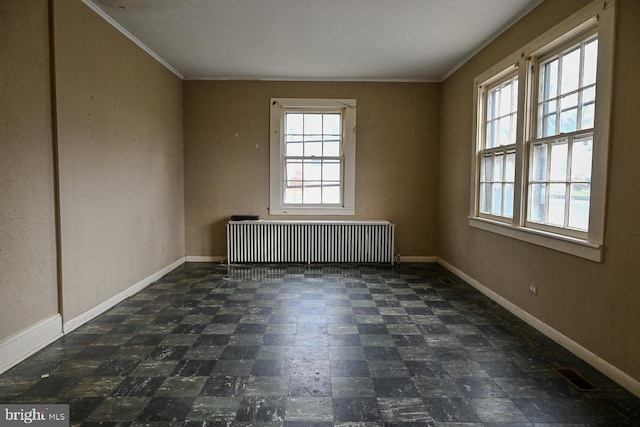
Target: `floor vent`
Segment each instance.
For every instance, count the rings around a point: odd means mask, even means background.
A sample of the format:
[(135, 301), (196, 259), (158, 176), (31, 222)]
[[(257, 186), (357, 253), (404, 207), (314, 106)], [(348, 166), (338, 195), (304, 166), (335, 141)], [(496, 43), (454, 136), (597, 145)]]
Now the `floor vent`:
[(557, 368), (556, 371), (567, 381), (573, 386), (580, 391), (598, 391), (598, 388), (592, 384), (582, 376), (578, 372), (573, 369), (569, 368)]

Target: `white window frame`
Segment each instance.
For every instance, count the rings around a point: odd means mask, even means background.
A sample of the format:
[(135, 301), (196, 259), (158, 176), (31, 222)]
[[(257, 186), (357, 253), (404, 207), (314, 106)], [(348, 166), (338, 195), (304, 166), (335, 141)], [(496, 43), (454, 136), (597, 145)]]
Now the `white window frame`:
[[(482, 159), (488, 156), (502, 156), (503, 160), (502, 175), (500, 179), (491, 178), (490, 183), (502, 184), (501, 204), (505, 204), (504, 191), (505, 184), (512, 182), (506, 180), (506, 159), (509, 154), (515, 153), (516, 149), (516, 143), (487, 147), (488, 98), (491, 91), (509, 81), (519, 76), (515, 65), (504, 70), (483, 83), (478, 89), (479, 102), (478, 125), (478, 146), (477, 150), (479, 175), (482, 173)], [(483, 182), (489, 183), (489, 181), (484, 180), (478, 175), (478, 186), (477, 190), (478, 202), (476, 208), (476, 216), (504, 222), (511, 222), (512, 216), (502, 214), (504, 206), (501, 206), (501, 214), (496, 214), (489, 212), (482, 212), (480, 206), (482, 198), (481, 194), (481, 187)], [(514, 132), (517, 136), (517, 128)], [(516, 93), (516, 100), (519, 98)]]
[[(602, 261), (604, 234), (607, 170), (613, 78), (613, 66), (615, 26), (615, 0), (595, 0), (477, 77), (474, 83), (474, 118), (473, 131), (474, 139), (471, 169), (471, 188), (469, 224), (473, 227), (598, 262)], [(527, 191), (530, 143), (535, 140), (537, 125), (537, 83), (536, 68), (539, 60), (587, 32), (597, 27), (598, 39), (598, 50), (593, 150), (589, 218), (589, 228), (587, 232), (576, 233), (570, 229), (533, 225), (527, 222)], [(518, 113), (516, 143), (516, 172), (514, 190), (513, 218), (494, 218), (479, 215), (479, 155), (483, 140), (483, 91), (490, 84), (505, 76), (515, 67), (518, 71)]]
[[(271, 98), (270, 103), (270, 204), (269, 211), (270, 215), (355, 215), (355, 198), (356, 108), (357, 103), (355, 99), (325, 99), (303, 98)], [(342, 115), (342, 148), (341, 157), (342, 163), (341, 204), (284, 204), (284, 148), (284, 120), (286, 111), (314, 112), (325, 111), (340, 111)]]

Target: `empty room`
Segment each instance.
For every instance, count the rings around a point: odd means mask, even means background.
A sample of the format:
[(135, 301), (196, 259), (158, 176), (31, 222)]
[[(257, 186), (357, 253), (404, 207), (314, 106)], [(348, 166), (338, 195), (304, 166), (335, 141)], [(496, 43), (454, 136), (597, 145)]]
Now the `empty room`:
[(638, 426), (640, 415), (640, 204), (635, 198), (640, 154), (640, 1), (623, 0), (0, 0), (0, 425), (165, 426)]

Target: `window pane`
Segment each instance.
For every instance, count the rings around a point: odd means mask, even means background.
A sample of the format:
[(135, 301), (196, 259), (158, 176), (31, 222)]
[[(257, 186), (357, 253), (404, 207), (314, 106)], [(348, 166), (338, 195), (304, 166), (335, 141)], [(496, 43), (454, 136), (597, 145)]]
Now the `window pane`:
[(285, 126), (286, 134), (303, 134), (303, 114), (295, 113), (285, 113)]
[(324, 144), (323, 155), (326, 157), (336, 157), (340, 156), (340, 140), (336, 139), (329, 139), (325, 138)]
[(321, 137), (317, 135), (311, 135), (309, 136), (305, 136), (305, 140), (304, 155), (308, 157), (314, 156), (318, 157), (322, 157), (322, 146)]
[(503, 215), (510, 218), (514, 217), (513, 216), (513, 211), (514, 189), (514, 184), (504, 184), (504, 192)]
[(496, 153), (494, 158), (493, 167), (493, 181), (497, 182), (498, 181), (502, 181), (503, 179), (503, 161), (504, 155), (501, 153)]
[(303, 196), (303, 203), (308, 204), (320, 204), (322, 201), (322, 189), (320, 181), (306, 181), (305, 184)]
[(490, 203), (490, 184), (482, 183), (480, 186), (480, 212), (488, 214), (490, 211), (489, 205)]
[(542, 73), (543, 77), (542, 88), (542, 100), (548, 100), (556, 97), (557, 95), (558, 62), (558, 58), (543, 65), (543, 69)]
[(491, 121), (487, 123), (487, 129), (486, 148), (491, 148), (499, 146), (498, 137), (498, 123), (495, 121)]
[(325, 161), (324, 166), (323, 164), (322, 179), (324, 181), (335, 181), (339, 182), (341, 177), (341, 168), (339, 162), (333, 162)]
[(507, 145), (511, 144), (511, 116), (506, 116), (508, 117), (503, 117), (499, 119), (499, 145)]
[(578, 89), (580, 72), (580, 48), (575, 48), (574, 50), (564, 55), (562, 59), (561, 91), (561, 94), (565, 94)]
[(505, 181), (508, 182), (514, 182), (515, 180), (515, 153), (508, 153), (506, 158)]
[(308, 135), (309, 134), (322, 134), (322, 122), (323, 122), (322, 118), (323, 114), (315, 114), (306, 113), (304, 116), (304, 133)]
[(548, 146), (545, 144), (538, 144), (533, 146), (533, 158), (531, 170), (531, 179), (535, 181), (542, 181), (546, 180), (547, 174), (547, 156)]
[(596, 83), (597, 60), (598, 42), (597, 38), (586, 44), (584, 52), (584, 62), (583, 81), (583, 85), (588, 85)]
[(512, 90), (511, 83), (509, 82), (502, 86), (500, 93), (500, 113), (499, 111), (500, 116), (508, 115), (512, 111), (511, 107), (512, 97)]
[(485, 156), (482, 158), (481, 169), (481, 178), (480, 178), (482, 182), (486, 182), (491, 181), (492, 173), (492, 167), (493, 157), (491, 156)]
[(552, 146), (550, 176), (550, 180), (566, 180), (567, 174), (568, 145), (565, 139), (565, 141), (561, 143), (554, 143)]
[(529, 220), (535, 222), (543, 223), (545, 217), (546, 195), (546, 184), (533, 184), (529, 186)]
[(541, 132), (542, 130), (542, 136), (548, 136), (557, 134), (556, 127), (556, 117), (557, 117), (555, 113), (547, 116), (543, 116), (542, 121)]
[(332, 184), (328, 184), (323, 187), (322, 196), (322, 203), (334, 204), (338, 204), (341, 202), (340, 197), (340, 190), (339, 183), (334, 183)]
[(327, 134), (334, 135), (341, 135), (341, 114), (323, 114), (323, 132), (326, 136)]
[(589, 182), (591, 181), (592, 159), (592, 151), (593, 139), (591, 137), (582, 139), (575, 140), (572, 147), (571, 181), (578, 181)]
[(549, 195), (548, 218), (548, 223), (552, 225), (563, 226), (565, 225), (565, 210), (566, 188), (566, 184), (557, 184), (549, 184)]
[(580, 129), (589, 129), (594, 127), (595, 104), (590, 104), (582, 107)]
[(303, 176), (305, 181), (318, 180), (319, 182), (322, 178), (322, 164), (318, 161), (305, 161), (303, 171)]
[(490, 91), (489, 95), (488, 104), (489, 102), (488, 109), (488, 119), (496, 119), (499, 115), (499, 98), (500, 92), (499, 87), (495, 89)]
[(302, 188), (298, 187), (294, 187), (292, 188), (287, 186), (285, 190), (284, 199), (284, 204), (302, 204)]
[(293, 160), (287, 159), (285, 167), (285, 181), (302, 181), (303, 177), (302, 168), (302, 162), (298, 160)]
[(576, 126), (577, 122), (577, 109), (573, 109), (561, 112), (560, 117), (560, 133), (568, 133), (577, 130)]
[(286, 150), (285, 155), (288, 156), (302, 156), (303, 154), (303, 143), (297, 143), (289, 142), (287, 143), (286, 144)]
[(582, 104), (587, 104), (595, 102), (595, 95), (596, 89), (595, 91), (595, 86), (590, 86), (592, 87), (585, 88), (582, 94), (583, 99), (582, 100)]
[(496, 183), (492, 185), (492, 198), (491, 203), (492, 207), (491, 212), (494, 215), (501, 215), (502, 195), (502, 183)]
[(590, 184), (571, 184), (571, 194), (569, 210), (569, 227), (586, 231), (588, 230), (589, 218), (590, 194)]

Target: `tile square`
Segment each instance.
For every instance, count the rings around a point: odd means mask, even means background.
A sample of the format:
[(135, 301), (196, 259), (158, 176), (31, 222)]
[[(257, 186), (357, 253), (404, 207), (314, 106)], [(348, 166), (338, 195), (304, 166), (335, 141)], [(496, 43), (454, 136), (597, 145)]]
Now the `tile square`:
[(202, 334), (197, 337), (194, 346), (223, 346), (227, 344), (230, 339), (230, 335), (220, 334)]
[(240, 397), (242, 396), (249, 380), (249, 376), (216, 376), (207, 378), (200, 392), (202, 396)]
[(337, 334), (333, 335), (328, 335), (328, 344), (331, 346), (357, 346), (361, 344), (360, 337), (358, 334)]
[(387, 325), (383, 324), (358, 324), (357, 327), (359, 334), (374, 334), (378, 335), (383, 334), (389, 334), (387, 327)]
[(126, 377), (111, 394), (112, 397), (152, 397), (164, 381), (164, 377)]
[(141, 361), (137, 366), (130, 374), (131, 377), (163, 377), (170, 376), (173, 371), (176, 367), (180, 361)]
[(344, 398), (333, 398), (332, 404), (333, 406), (333, 414), (335, 422), (382, 422), (383, 420), (378, 403), (378, 399), (371, 397), (346, 397)]
[(380, 397), (378, 401), (381, 415), (386, 425), (433, 425), (434, 420), (428, 410), (426, 405), (422, 399), (416, 398), (398, 398)]
[(482, 422), (501, 423), (525, 423), (529, 422), (528, 418), (524, 415), (511, 399), (503, 398), (474, 398), (470, 400), (471, 405)]
[(369, 361), (368, 365), (371, 377), (410, 377), (411, 375), (404, 362), (400, 361)]
[(199, 395), (209, 377), (169, 377), (162, 383), (155, 394), (158, 397), (194, 397)]
[(363, 360), (331, 360), (331, 377), (369, 377), (370, 373), (367, 362)]
[(269, 360), (259, 359), (254, 362), (252, 370), (251, 375), (260, 376), (279, 376), (283, 375), (283, 364), (282, 360)]
[(195, 399), (189, 412), (185, 418), (190, 421), (200, 421), (199, 426), (204, 421), (210, 423), (220, 421), (226, 423), (234, 420), (238, 412), (240, 406), (241, 398), (235, 397), (226, 397), (200, 396)]
[(181, 360), (172, 372), (171, 375), (174, 376), (189, 377), (204, 376), (208, 376), (212, 371), (217, 361), (211, 360)]
[(263, 334), (266, 329), (266, 324), (246, 323), (239, 323), (235, 330), (235, 334)]
[(259, 422), (263, 423), (268, 422), (283, 422), (285, 415), (285, 411), (287, 399), (283, 397), (272, 398), (268, 397), (249, 397), (241, 400), (236, 416), (236, 421), (243, 422)]
[(296, 375), (292, 374), (289, 379), (288, 396), (308, 397), (330, 397), (332, 389), (331, 388), (330, 375), (320, 372), (315, 372), (311, 371), (305, 375)]
[(419, 393), (410, 377), (373, 377), (372, 380), (377, 397), (395, 397), (397, 398), (402, 397), (419, 398)]
[(252, 346), (227, 346), (222, 353), (219, 360), (253, 360), (261, 347), (254, 345)]
[(244, 395), (247, 396), (266, 396), (270, 397), (277, 396), (285, 396), (288, 394), (289, 378), (283, 377), (250, 377), (246, 387)]
[(336, 398), (355, 397), (376, 397), (375, 392), (371, 378), (365, 377), (334, 377), (331, 378), (331, 387), (332, 397)]
[(210, 375), (220, 375), (243, 376), (249, 376), (253, 370), (254, 360), (218, 360), (215, 365)]
[(436, 422), (461, 423), (478, 423), (481, 421), (468, 400), (460, 398), (426, 398), (424, 400), (428, 412)]
[(137, 418), (140, 421), (181, 421), (185, 420), (195, 400), (195, 397), (153, 397)]
[(286, 402), (285, 421), (304, 421), (327, 422), (332, 422), (334, 419), (332, 404), (332, 399), (329, 397), (288, 397)]
[(402, 357), (398, 351), (397, 347), (385, 346), (364, 346), (363, 349), (367, 360), (381, 360), (385, 361), (396, 360), (402, 360)]
[(101, 422), (133, 421), (147, 404), (150, 398), (146, 397), (108, 397), (101, 402), (93, 412), (88, 416), (88, 421)]

